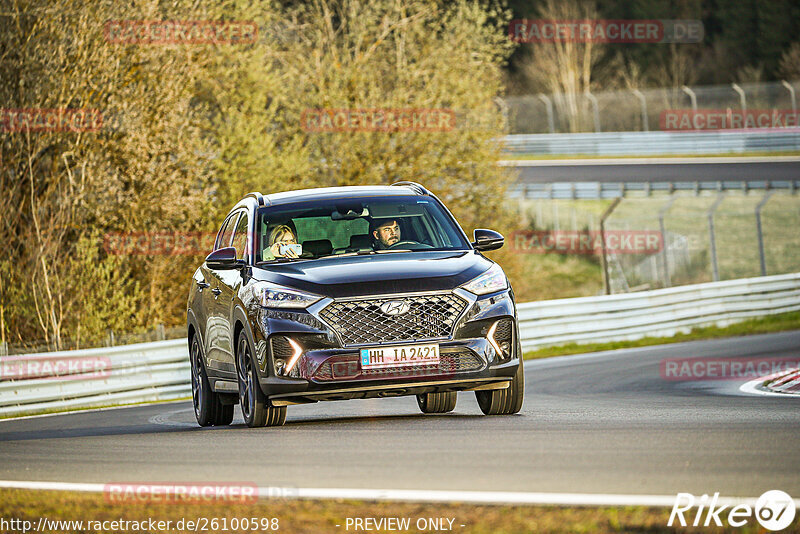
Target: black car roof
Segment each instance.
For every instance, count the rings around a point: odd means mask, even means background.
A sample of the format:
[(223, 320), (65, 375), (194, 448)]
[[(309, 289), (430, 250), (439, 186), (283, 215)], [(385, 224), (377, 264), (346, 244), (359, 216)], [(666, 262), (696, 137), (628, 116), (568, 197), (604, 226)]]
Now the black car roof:
[(384, 196), (406, 196), (420, 193), (411, 186), (347, 186), (341, 187), (316, 188), (283, 192), (264, 195), (265, 203), (274, 205), (302, 201), (367, 197)]
[(347, 186), (305, 189), (281, 192), (264, 195), (257, 192), (250, 193), (235, 205), (230, 212), (248, 206), (252, 209), (262, 206), (278, 205), (304, 201), (325, 200), (331, 200), (366, 197), (424, 195), (430, 194), (425, 188), (418, 184), (411, 182), (400, 182), (387, 186), (380, 185), (364, 186)]

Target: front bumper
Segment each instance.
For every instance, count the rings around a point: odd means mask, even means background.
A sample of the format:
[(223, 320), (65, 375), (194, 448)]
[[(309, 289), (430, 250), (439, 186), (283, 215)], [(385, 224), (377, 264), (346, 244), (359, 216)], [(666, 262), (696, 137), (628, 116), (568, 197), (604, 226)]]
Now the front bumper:
[[(510, 290), (474, 300), (457, 323), (451, 340), (411, 340), (386, 344), (342, 347), (334, 333), (311, 312), (306, 318), (299, 314), (300, 319), (287, 321), (287, 314), (276, 315), (265, 313), (261, 325), (263, 330), (258, 337), (267, 341), (272, 335), (291, 337), (304, 346), (304, 351), (297, 361), (291, 377), (275, 372), (275, 363), (269, 342), (261, 343), (262, 351), (256, 350), (259, 361), (259, 381), (264, 392), (274, 404), (280, 405), (332, 400), (397, 396), (435, 392), (483, 389), (501, 389), (508, 386), (519, 365), (519, 350), (516, 312)], [(375, 370), (363, 370), (360, 364), (360, 349), (379, 346), (386, 347), (420, 343), (438, 343), (440, 351), (440, 362), (436, 367), (431, 365)], [(502, 320), (513, 322), (513, 338), (507, 353), (499, 354), (487, 337), (491, 325)]]

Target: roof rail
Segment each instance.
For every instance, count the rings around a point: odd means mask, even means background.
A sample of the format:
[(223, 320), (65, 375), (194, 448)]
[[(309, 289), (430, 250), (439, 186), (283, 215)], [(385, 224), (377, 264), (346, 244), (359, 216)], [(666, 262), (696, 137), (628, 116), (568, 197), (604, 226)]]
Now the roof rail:
[(415, 190), (419, 194), (423, 195), (427, 195), (430, 193), (420, 184), (415, 182), (409, 181), (402, 181), (396, 182), (391, 184), (391, 186), (405, 186), (410, 187)]
[(260, 192), (252, 192), (248, 194), (247, 194), (245, 198), (247, 198), (251, 197), (255, 198), (259, 206), (264, 206), (265, 204), (265, 200), (263, 196)]

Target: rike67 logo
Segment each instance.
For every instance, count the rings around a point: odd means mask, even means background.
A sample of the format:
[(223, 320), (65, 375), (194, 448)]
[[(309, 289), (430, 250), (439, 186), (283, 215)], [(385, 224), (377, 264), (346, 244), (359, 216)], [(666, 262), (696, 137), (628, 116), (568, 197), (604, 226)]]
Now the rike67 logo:
[[(785, 492), (778, 490), (771, 490), (762, 494), (757, 500), (754, 507), (745, 503), (735, 503), (730, 499), (724, 499), (727, 503), (721, 502), (719, 493), (715, 493), (709, 501), (708, 495), (703, 495), (698, 499), (690, 493), (678, 493), (668, 520), (667, 526), (722, 527), (725, 519), (731, 527), (743, 527), (754, 517), (763, 528), (769, 531), (778, 531), (786, 529), (793, 522), (796, 512), (796, 505), (794, 500)], [(691, 511), (696, 506), (696, 512)]]

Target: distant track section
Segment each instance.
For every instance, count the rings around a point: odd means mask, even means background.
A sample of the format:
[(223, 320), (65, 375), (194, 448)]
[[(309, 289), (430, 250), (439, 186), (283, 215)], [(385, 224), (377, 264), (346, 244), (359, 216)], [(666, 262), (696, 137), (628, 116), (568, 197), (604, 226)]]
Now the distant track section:
[(770, 158), (662, 158), (559, 160), (515, 160), (501, 162), (506, 166), (513, 167), (518, 174), (518, 182), (522, 184), (574, 182), (598, 182), (603, 183), (638, 182), (642, 183), (665, 182), (710, 182), (779, 181), (800, 183), (800, 157), (787, 157), (777, 156)]

